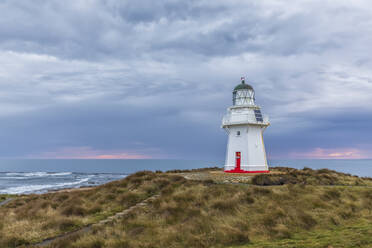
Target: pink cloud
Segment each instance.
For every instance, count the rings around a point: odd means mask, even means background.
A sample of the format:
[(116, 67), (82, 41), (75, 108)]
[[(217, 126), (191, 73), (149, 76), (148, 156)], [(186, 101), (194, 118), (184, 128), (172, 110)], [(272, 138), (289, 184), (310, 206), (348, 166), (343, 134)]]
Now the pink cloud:
[(320, 148), (316, 148), (314, 149), (309, 151), (301, 152), (291, 152), (288, 157), (294, 158), (301, 159), (299, 158), (320, 159), (357, 159), (370, 158), (370, 156), (368, 152), (367, 151), (354, 148), (334, 148), (328, 149)]
[[(29, 157), (32, 158), (55, 159), (147, 159), (154, 158), (153, 156), (135, 151), (106, 150), (102, 150), (94, 149), (90, 147), (65, 147), (67, 148), (62, 148), (55, 151), (44, 152), (39, 154), (30, 155)], [(146, 152), (151, 152), (150, 150)]]

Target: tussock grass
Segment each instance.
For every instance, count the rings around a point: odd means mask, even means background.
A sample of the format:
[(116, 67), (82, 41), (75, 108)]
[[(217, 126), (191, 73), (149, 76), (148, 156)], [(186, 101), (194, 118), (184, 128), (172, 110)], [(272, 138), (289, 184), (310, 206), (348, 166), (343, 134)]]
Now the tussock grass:
[[(350, 174), (338, 172), (332, 170), (326, 169), (313, 170), (305, 167), (303, 170), (285, 167), (274, 167), (272, 170), (274, 174), (261, 174), (257, 175), (252, 178), (252, 184), (263, 186), (274, 185), (296, 184), (317, 185), (326, 185), (330, 186), (332, 185), (365, 186), (372, 186), (372, 178), (360, 178), (356, 176), (353, 176)], [(279, 173), (274, 173), (276, 172), (281, 172)]]
[(371, 247), (372, 241), (372, 222), (361, 219), (341, 226), (334, 226), (328, 229), (321, 229), (305, 232), (294, 233), (291, 237), (283, 237), (282, 239), (270, 240), (264, 240), (241, 246), (232, 246), (235, 248), (290, 248), (332, 248), (330, 247), (339, 248), (347, 248), (354, 247), (367, 248)]
[[(90, 232), (83, 234), (77, 234), (49, 245), (49, 247), (216, 247), (236, 246), (264, 242), (274, 242), (278, 240), (295, 238), (298, 233), (304, 233), (344, 226), (358, 220), (372, 220), (372, 187), (329, 186), (333, 185), (353, 185), (357, 181), (363, 185), (369, 185), (369, 180), (327, 170), (315, 171), (308, 169), (294, 171), (288, 168), (282, 168), (278, 176), (289, 175), (296, 183), (286, 183), (280, 186), (265, 186), (241, 184), (224, 184), (207, 181), (188, 180), (173, 173), (162, 173), (142, 172), (134, 174), (122, 180), (87, 190), (78, 192), (23, 196), (15, 200), (5, 207), (0, 209), (0, 217), (3, 221), (0, 225), (0, 247), (13, 247), (17, 245), (27, 245), (36, 241), (58, 234), (70, 231), (104, 218), (133, 205), (154, 194), (160, 195), (156, 200), (111, 224), (96, 227)], [(327, 186), (317, 185), (315, 182), (323, 183)], [(274, 173), (272, 177), (276, 180)]]
[[(102, 247), (222, 247), (259, 242), (263, 240), (272, 241), (283, 239), (293, 238), (296, 233), (328, 228), (342, 225), (358, 218), (372, 218), (368, 205), (372, 189), (364, 187), (343, 187), (339, 186), (325, 187), (302, 184), (289, 184), (278, 187), (267, 187), (221, 184), (216, 184), (212, 182), (186, 181), (177, 177), (172, 179), (164, 178), (154, 179), (160, 186), (161, 196), (145, 210), (136, 212), (134, 216), (120, 221), (111, 226), (100, 227), (96, 232), (105, 237)], [(69, 244), (78, 245), (89, 244), (92, 234), (85, 234)], [(324, 170), (317, 174), (329, 173)], [(309, 177), (314, 175), (305, 171)], [(333, 176), (326, 177), (321, 176), (328, 179)]]
[(15, 247), (23, 244), (27, 245), (54, 236), (78, 229), (88, 224), (93, 223), (105, 218), (136, 204), (159, 190), (157, 188), (149, 191), (149, 187), (153, 187), (151, 180), (155, 178), (152, 172), (142, 172), (130, 176), (124, 180), (113, 182), (87, 190), (79, 191), (55, 193), (51, 193), (40, 195), (34, 195), (20, 196), (0, 208), (0, 247)]

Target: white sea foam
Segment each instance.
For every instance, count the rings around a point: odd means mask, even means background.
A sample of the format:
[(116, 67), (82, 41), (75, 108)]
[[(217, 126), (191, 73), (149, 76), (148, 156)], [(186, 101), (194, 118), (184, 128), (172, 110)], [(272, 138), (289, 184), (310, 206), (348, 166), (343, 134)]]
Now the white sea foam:
[(35, 185), (19, 186), (6, 188), (7, 189), (0, 190), (0, 194), (21, 194), (35, 192), (45, 191), (49, 189), (54, 189), (65, 188), (69, 186), (78, 186), (88, 181), (93, 176), (89, 176), (89, 177), (81, 179), (81, 180), (73, 182), (59, 183), (55, 184)]
[[(65, 176), (70, 175), (73, 173), (71, 172), (8, 172), (10, 173), (5, 173), (6, 176), (13, 176), (16, 178), (23, 177), (21, 178), (28, 177), (38, 177), (55, 176)], [(5, 178), (4, 176), (3, 178)]]
[(0, 177), (0, 181), (2, 179), (10, 179), (23, 180), (26, 178), (24, 177), (15, 177), (7, 176), (5, 177)]
[(12, 172), (10, 173), (6, 173), (7, 176), (14, 176), (31, 177), (43, 177), (48, 175), (48, 173), (46, 172), (18, 172), (14, 173)]
[(71, 172), (59, 172), (57, 173), (48, 173), (49, 176), (65, 176), (70, 175), (73, 173)]

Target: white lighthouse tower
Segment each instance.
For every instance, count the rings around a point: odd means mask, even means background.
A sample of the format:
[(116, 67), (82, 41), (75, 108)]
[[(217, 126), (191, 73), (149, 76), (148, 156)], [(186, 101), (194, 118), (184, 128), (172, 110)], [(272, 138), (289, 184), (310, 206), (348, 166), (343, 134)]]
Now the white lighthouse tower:
[(260, 107), (255, 104), (255, 93), (253, 87), (245, 83), (245, 79), (241, 77), (241, 83), (234, 88), (233, 93), (233, 106), (229, 107), (226, 114), (223, 119), (222, 126), (226, 131), (228, 135), (228, 139), (224, 171), (232, 173), (262, 173), (269, 172), (263, 138), (263, 132), (270, 124), (267, 116), (263, 116), (261, 113)]

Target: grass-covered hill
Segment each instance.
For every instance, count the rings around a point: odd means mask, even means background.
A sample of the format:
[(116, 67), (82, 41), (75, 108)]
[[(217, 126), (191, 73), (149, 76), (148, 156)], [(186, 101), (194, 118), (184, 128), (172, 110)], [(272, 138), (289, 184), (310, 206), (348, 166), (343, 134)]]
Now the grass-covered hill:
[[(40, 195), (17, 196), (11, 201), (0, 207), (0, 247), (31, 247), (48, 238), (63, 235), (52, 243), (42, 243), (47, 247), (90, 247), (94, 248), (105, 247), (162, 247), (335, 247), (372, 247), (372, 180), (368, 178), (361, 178), (328, 170), (276, 168), (269, 174), (251, 176), (224, 174), (216, 170), (175, 171), (166, 173), (139, 172), (124, 179), (86, 190), (52, 193)], [(88, 226), (99, 221), (103, 224)], [(153, 196), (152, 201), (142, 202)], [(71, 234), (75, 229), (82, 231)], [(119, 212), (115, 218), (109, 218)]]

